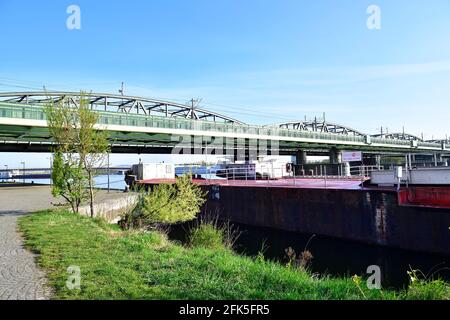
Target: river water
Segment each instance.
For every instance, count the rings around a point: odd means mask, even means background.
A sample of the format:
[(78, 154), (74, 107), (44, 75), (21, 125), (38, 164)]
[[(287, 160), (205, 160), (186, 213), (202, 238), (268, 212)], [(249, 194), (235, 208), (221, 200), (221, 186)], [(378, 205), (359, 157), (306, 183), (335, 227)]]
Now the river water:
[[(110, 175), (109, 178), (110, 184), (109, 182), (110, 189), (119, 190), (124, 190), (126, 186), (124, 179), (126, 177), (123, 175)], [(95, 177), (94, 182), (95, 180), (95, 187), (107, 189), (108, 187), (108, 175), (100, 175)], [(51, 184), (51, 179), (38, 179), (32, 178), (34, 179), (25, 179), (25, 183), (29, 184), (33, 183), (38, 184), (42, 184), (47, 185)], [(23, 182), (23, 179), (15, 179), (15, 181), (19, 183)]]

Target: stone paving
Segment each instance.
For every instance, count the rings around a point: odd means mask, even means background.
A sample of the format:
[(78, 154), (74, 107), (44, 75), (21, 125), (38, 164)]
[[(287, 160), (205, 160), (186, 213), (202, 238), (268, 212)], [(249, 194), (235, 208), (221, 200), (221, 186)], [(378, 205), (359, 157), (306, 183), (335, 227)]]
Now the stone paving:
[(17, 232), (17, 219), (23, 213), (11, 212), (2, 212), (0, 215), (0, 300), (35, 300), (48, 299), (51, 293), (46, 284), (45, 274), (37, 268), (35, 261), (35, 255), (23, 248), (23, 244), (22, 239)]
[[(19, 217), (34, 211), (43, 210), (52, 207), (52, 201), (56, 201), (51, 196), (49, 187), (0, 187), (0, 300), (38, 300), (49, 299), (51, 296), (51, 291), (47, 284), (45, 273), (37, 267), (36, 260), (36, 255), (23, 247), (23, 239), (17, 229), (17, 221)], [(107, 196), (100, 194), (98, 198), (106, 198)]]

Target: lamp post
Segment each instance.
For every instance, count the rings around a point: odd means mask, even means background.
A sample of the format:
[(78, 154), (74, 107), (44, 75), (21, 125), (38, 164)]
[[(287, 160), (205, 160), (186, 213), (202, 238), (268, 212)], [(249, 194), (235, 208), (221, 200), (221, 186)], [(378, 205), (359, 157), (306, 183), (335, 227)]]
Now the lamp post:
[(4, 182), (8, 182), (8, 165), (4, 165), (5, 169), (5, 178)]
[(52, 158), (51, 156), (46, 158), (49, 160), (49, 165), (50, 181), (50, 186), (52, 186)]
[(23, 185), (25, 185), (25, 162), (21, 162), (21, 163), (23, 166)]
[[(110, 154), (108, 151), (107, 158), (107, 191), (109, 194), (110, 190)], [(122, 90), (123, 92), (123, 89)]]

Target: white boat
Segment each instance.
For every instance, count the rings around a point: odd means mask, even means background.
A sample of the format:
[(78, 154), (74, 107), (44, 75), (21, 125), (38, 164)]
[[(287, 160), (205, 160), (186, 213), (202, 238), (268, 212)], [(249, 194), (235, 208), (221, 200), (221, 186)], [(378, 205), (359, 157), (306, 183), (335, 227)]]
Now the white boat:
[(4, 182), (6, 181), (10, 181), (11, 180), (13, 176), (11, 171), (3, 171), (1, 172), (0, 173), (0, 180)]

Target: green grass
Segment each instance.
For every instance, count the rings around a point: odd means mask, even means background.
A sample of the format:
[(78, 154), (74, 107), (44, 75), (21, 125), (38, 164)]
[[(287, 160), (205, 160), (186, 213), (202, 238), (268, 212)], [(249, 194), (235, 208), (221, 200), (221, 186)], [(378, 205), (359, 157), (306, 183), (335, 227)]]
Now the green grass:
[[(50, 284), (54, 289), (56, 299), (366, 299), (393, 299), (406, 298), (421, 299), (426, 298), (449, 299), (448, 283), (430, 283), (425, 289), (418, 285), (413, 288), (412, 293), (374, 290), (370, 290), (362, 286), (363, 294), (351, 279), (324, 278), (314, 277), (305, 271), (289, 268), (280, 264), (259, 258), (242, 257), (227, 249), (210, 249), (202, 247), (186, 247), (170, 242), (167, 237), (157, 232), (145, 233), (123, 231), (100, 220), (94, 220), (65, 212), (45, 211), (21, 218), (20, 227), (26, 238), (26, 245), (40, 254), (39, 263), (47, 272)], [(67, 268), (74, 265), (81, 268), (81, 290), (68, 290), (65, 284), (68, 277)]]
[(218, 250), (225, 249), (224, 238), (224, 233), (221, 229), (216, 227), (212, 224), (202, 224), (190, 230), (189, 237), (189, 244), (193, 247), (200, 247)]

